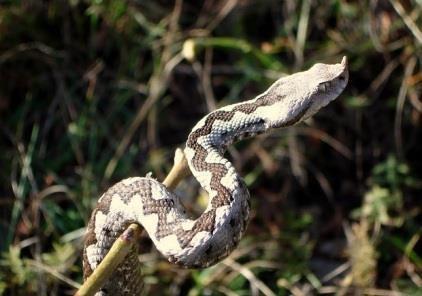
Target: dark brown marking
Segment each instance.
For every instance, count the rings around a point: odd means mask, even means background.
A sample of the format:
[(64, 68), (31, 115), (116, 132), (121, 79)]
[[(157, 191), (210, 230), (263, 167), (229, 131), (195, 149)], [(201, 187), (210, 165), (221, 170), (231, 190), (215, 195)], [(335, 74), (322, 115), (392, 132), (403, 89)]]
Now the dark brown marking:
[(129, 183), (131, 184), (126, 184), (122, 182), (119, 182), (114, 185), (106, 192), (107, 202), (110, 201), (110, 203), (114, 195), (117, 195), (123, 202), (123, 203), (127, 204), (131, 201), (133, 196), (137, 194), (142, 195), (140, 196), (145, 196), (144, 192), (141, 191), (150, 186), (145, 186), (144, 181), (140, 180), (141, 181), (136, 181)]
[(84, 245), (83, 256), (83, 271), (84, 281), (91, 275), (93, 271), (92, 270), (89, 263), (86, 250), (88, 245), (89, 246), (98, 242), (97, 241), (94, 229), (95, 227), (94, 223), (94, 218), (98, 210), (96, 209), (92, 212), (92, 216), (89, 222), (87, 227), (87, 231), (85, 235)]
[(95, 216), (98, 211), (98, 209), (95, 209), (92, 214), (92, 216), (89, 222), (87, 227), (87, 231), (85, 237), (85, 245), (88, 246), (96, 243), (97, 241), (95, 233), (95, 220)]
[(176, 234), (177, 234), (178, 240), (182, 248), (184, 248), (189, 245), (189, 244), (193, 238), (196, 234), (202, 231), (206, 231), (212, 233), (213, 233), (214, 229), (215, 219), (216, 216), (215, 211), (214, 209), (204, 213), (196, 220), (194, 225), (191, 230), (186, 231), (182, 229), (179, 229)]
[[(97, 203), (97, 207), (96, 208), (97, 210), (102, 212), (105, 216), (106, 215), (109, 213), (109, 209), (111, 202), (112, 195), (110, 195), (107, 191), (102, 197), (100, 202)], [(95, 217), (94, 215), (93, 217)]]
[(208, 153), (203, 147), (196, 143), (195, 144), (195, 148), (196, 152), (192, 160), (192, 163), (196, 170), (201, 171), (209, 171), (213, 173), (211, 178), (210, 185), (212, 189), (217, 191), (218, 195), (211, 201), (214, 208), (225, 205), (229, 205), (230, 203), (231, 192), (225, 187), (221, 184), (221, 180), (227, 173), (227, 168), (223, 164), (209, 163), (206, 162), (205, 159)]
[[(221, 164), (210, 164), (205, 161), (208, 153), (197, 141), (199, 137), (207, 135), (212, 131), (213, 124), (216, 120), (225, 121), (230, 121), (236, 112), (241, 112), (247, 114), (253, 113), (258, 107), (271, 105), (283, 99), (283, 96), (278, 95), (271, 91), (271, 89), (266, 94), (260, 97), (254, 102), (250, 102), (237, 105), (230, 111), (216, 111), (209, 114), (205, 121), (203, 126), (194, 131), (190, 134), (186, 143), (186, 146), (192, 148), (195, 152), (192, 161), (194, 168), (199, 171), (208, 171), (212, 173), (210, 185), (211, 189), (216, 191), (218, 194), (211, 202), (214, 209), (225, 205), (229, 205), (232, 201), (232, 193), (227, 190), (221, 183), (221, 179), (227, 174), (227, 168)], [(246, 136), (251, 136), (257, 133), (246, 133)], [(252, 124), (263, 124), (263, 120), (262, 122), (254, 123)], [(233, 142), (229, 138), (227, 142)]]
[(238, 111), (246, 114), (250, 114), (254, 112), (259, 106), (258, 104), (254, 103), (246, 103), (238, 105), (233, 108), (233, 111)]
[(260, 97), (255, 101), (257, 105), (262, 106), (269, 106), (274, 104), (280, 101), (282, 101), (285, 96), (285, 95), (277, 93), (277, 89), (278, 90), (282, 87), (283, 81), (276, 81), (278, 82), (274, 83), (266, 93)]
[(174, 206), (174, 201), (171, 199), (161, 199), (157, 200), (150, 198), (145, 200), (144, 199), (143, 210), (145, 215), (154, 214), (158, 214), (158, 222), (156, 232), (156, 236), (158, 240), (171, 234), (174, 233), (174, 226), (177, 222), (167, 223), (167, 215), (171, 210)]
[(188, 139), (186, 145), (191, 148), (195, 150), (200, 145), (197, 143), (197, 139), (201, 136), (208, 135), (211, 131), (213, 124), (216, 120), (226, 121), (230, 121), (233, 117), (235, 113), (236, 112), (230, 111), (216, 111), (211, 113), (210, 113), (206, 119), (204, 125), (200, 128), (191, 133), (188, 137)]
[(145, 215), (151, 214), (154, 213), (158, 214), (162, 212), (167, 214), (173, 207), (175, 202), (171, 199), (160, 199), (156, 200), (151, 198), (151, 199), (144, 200), (143, 209)]

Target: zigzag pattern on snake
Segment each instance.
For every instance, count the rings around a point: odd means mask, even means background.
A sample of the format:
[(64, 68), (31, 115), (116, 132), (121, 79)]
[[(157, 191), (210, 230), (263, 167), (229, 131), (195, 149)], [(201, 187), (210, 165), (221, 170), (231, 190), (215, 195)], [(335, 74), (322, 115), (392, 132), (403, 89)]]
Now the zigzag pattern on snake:
[[(316, 64), (308, 70), (280, 78), (263, 93), (254, 99), (224, 107), (210, 113), (198, 122), (189, 135), (184, 152), (193, 175), (210, 196), (206, 210), (196, 219), (190, 219), (178, 197), (154, 178), (144, 177), (129, 178), (115, 184), (101, 196), (88, 224), (83, 257), (84, 261), (84, 279), (88, 277), (105, 256), (115, 240), (130, 223), (138, 223), (143, 226), (156, 247), (169, 261), (185, 267), (194, 268), (206, 267), (216, 263), (226, 257), (236, 247), (246, 228), (249, 216), (249, 193), (244, 183), (229, 160), (224, 157), (225, 148), (234, 141), (266, 132), (275, 128), (290, 126), (311, 116), (338, 96), (348, 83), (347, 61), (345, 56), (340, 64)], [(135, 249), (115, 271), (110, 281), (96, 295), (129, 295), (140, 294), (142, 290), (141, 269)]]

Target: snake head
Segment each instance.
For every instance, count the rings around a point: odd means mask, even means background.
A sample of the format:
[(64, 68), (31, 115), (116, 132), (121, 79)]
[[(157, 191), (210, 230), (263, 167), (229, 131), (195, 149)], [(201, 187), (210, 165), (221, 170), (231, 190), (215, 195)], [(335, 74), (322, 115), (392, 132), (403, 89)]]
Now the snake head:
[(294, 124), (308, 118), (313, 115), (320, 109), (339, 96), (346, 86), (348, 81), (348, 73), (347, 58), (343, 57), (341, 63), (335, 64), (328, 64), (318, 63), (314, 65), (308, 70), (283, 77), (278, 80), (265, 92), (256, 98), (256, 102), (262, 106), (257, 111), (264, 120), (267, 128), (277, 128)]
[(309, 106), (305, 113), (304, 111), (303, 119), (308, 118), (316, 113), (320, 109), (338, 97), (346, 87), (349, 79), (347, 58), (345, 55), (340, 63), (331, 65), (327, 64), (318, 63), (314, 65), (307, 71), (303, 72), (309, 79), (309, 83), (307, 89), (308, 95), (305, 100), (304, 104)]

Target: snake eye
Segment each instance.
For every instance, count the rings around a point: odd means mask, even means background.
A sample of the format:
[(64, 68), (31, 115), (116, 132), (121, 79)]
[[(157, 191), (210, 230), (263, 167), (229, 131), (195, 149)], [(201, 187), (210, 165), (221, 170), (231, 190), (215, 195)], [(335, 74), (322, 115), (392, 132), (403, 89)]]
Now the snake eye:
[(325, 92), (327, 89), (326, 84), (324, 83), (320, 83), (318, 86), (319, 90)]
[(346, 80), (345, 79), (345, 75), (343, 74), (339, 76), (339, 80), (342, 81)]

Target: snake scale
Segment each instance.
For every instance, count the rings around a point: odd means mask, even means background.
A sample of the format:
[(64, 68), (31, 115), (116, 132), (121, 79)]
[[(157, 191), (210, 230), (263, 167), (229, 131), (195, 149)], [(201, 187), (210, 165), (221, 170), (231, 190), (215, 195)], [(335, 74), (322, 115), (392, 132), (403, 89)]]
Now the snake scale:
[[(139, 223), (145, 229), (155, 246), (169, 261), (188, 268), (200, 268), (212, 265), (226, 257), (236, 247), (246, 228), (248, 221), (250, 206), (248, 190), (233, 166), (224, 156), (226, 146), (237, 140), (266, 132), (276, 128), (289, 126), (308, 118), (339, 96), (346, 86), (348, 81), (347, 60), (345, 56), (339, 64), (317, 63), (307, 70), (278, 79), (263, 93), (251, 100), (223, 107), (208, 114), (195, 125), (188, 137), (184, 151), (192, 174), (209, 195), (209, 200), (206, 210), (196, 219), (189, 218), (178, 196), (171, 192), (161, 183), (151, 177), (134, 177), (123, 180), (112, 186), (101, 196), (88, 224), (83, 255), (84, 276), (85, 280), (102, 260), (116, 239), (130, 223)], [(135, 248), (125, 259), (97, 295), (137, 295), (142, 293), (141, 269)]]

